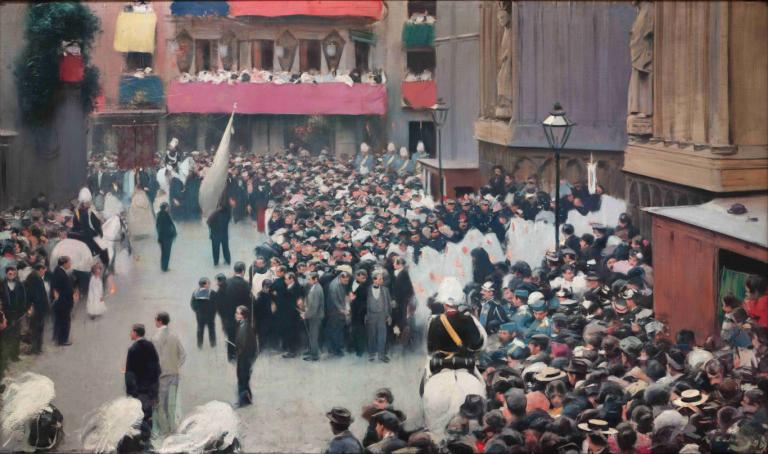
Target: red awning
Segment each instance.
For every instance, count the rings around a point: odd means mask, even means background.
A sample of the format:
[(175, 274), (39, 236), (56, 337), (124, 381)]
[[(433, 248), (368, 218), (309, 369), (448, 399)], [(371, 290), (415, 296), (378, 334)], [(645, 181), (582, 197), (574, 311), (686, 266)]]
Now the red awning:
[(376, 0), (292, 0), (288, 1), (284, 0), (252, 0), (248, 1), (229, 1), (230, 16), (256, 16), (275, 17), (299, 15), (333, 17), (341, 16), (366, 17), (378, 20), (381, 16), (382, 10), (382, 0)]
[(430, 108), (436, 104), (437, 96), (437, 88), (434, 80), (426, 81), (401, 82), (401, 93), (406, 105), (415, 109), (421, 109)]
[(355, 84), (351, 87), (343, 83), (301, 84), (241, 83), (233, 85), (196, 82), (192, 83), (182, 83), (173, 80), (169, 85), (167, 99), (168, 113), (227, 113), (232, 111), (233, 105), (237, 102), (237, 113), (250, 114), (353, 115), (385, 115), (387, 108), (387, 93), (385, 84)]

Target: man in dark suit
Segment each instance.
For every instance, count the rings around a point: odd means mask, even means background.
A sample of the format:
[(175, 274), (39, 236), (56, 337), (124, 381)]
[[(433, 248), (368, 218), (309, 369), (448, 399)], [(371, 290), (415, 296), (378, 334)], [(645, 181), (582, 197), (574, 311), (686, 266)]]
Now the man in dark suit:
[(230, 361), (235, 361), (236, 357), (235, 345), (237, 326), (235, 313), (238, 306), (245, 306), (251, 312), (252, 304), (250, 287), (244, 277), (246, 268), (244, 262), (236, 262), (234, 266), (234, 275), (226, 280), (226, 284), (221, 302), (222, 306), (220, 312), (223, 327), (228, 339), (227, 348), (227, 356)]
[(18, 361), (19, 359), (21, 339), (21, 321), (27, 315), (30, 307), (24, 286), (18, 277), (18, 272), (15, 265), (9, 265), (5, 267), (5, 279), (0, 286), (0, 302), (1, 308), (8, 320), (8, 326), (3, 335), (3, 342), (0, 347), (3, 351), (3, 355), (7, 360)]
[(237, 407), (247, 406), (252, 404), (252, 395), (249, 382), (251, 377), (253, 365), (256, 359), (258, 353), (257, 348), (256, 338), (249, 322), (249, 316), (250, 312), (246, 306), (238, 306), (235, 313), (235, 318), (237, 323), (236, 340), (236, 354), (238, 389), (238, 398)]
[(411, 307), (414, 296), (414, 291), (407, 267), (407, 263), (405, 259), (401, 257), (397, 257), (394, 261), (394, 278), (391, 282), (391, 293), (394, 304), (392, 315), (393, 325), (399, 333), (398, 336), (403, 344), (409, 342), (410, 333), (409, 320), (410, 316), (409, 311), (413, 310)]
[(377, 354), (380, 361), (385, 362), (390, 362), (386, 353), (387, 328), (392, 322), (391, 314), (392, 310), (392, 303), (388, 288), (383, 285), (385, 271), (382, 269), (376, 269), (372, 275), (372, 284), (368, 289), (367, 302), (365, 320), (368, 344), (369, 361), (374, 361)]
[(76, 292), (74, 288), (73, 282), (69, 275), (69, 271), (72, 267), (70, 258), (66, 256), (59, 257), (57, 266), (54, 271), (51, 283), (51, 288), (53, 296), (54, 331), (54, 339), (59, 346), (71, 345), (69, 336), (71, 321), (71, 314), (76, 296)]
[(31, 350), (32, 354), (37, 354), (41, 353), (42, 347), (42, 340), (44, 329), (44, 323), (49, 311), (49, 296), (45, 286), (44, 277), (46, 273), (46, 266), (41, 263), (33, 265), (33, 271), (27, 278), (25, 282), (25, 286), (29, 302), (32, 308), (32, 316), (30, 325), (31, 331)]
[(168, 271), (168, 269), (172, 244), (177, 234), (175, 225), (169, 213), (169, 206), (167, 203), (163, 203), (157, 216), (156, 223), (156, 228), (161, 251), (161, 271)]
[(159, 378), (161, 370), (157, 351), (152, 343), (144, 338), (146, 328), (141, 324), (134, 324), (129, 335), (133, 343), (128, 351), (125, 368), (125, 380), (126, 394), (137, 399), (141, 402), (144, 415), (142, 427), (142, 435), (147, 441), (151, 433), (153, 404), (157, 401), (159, 389)]
[(231, 209), (225, 200), (214, 213), (209, 216), (207, 223), (209, 227), (210, 237), (212, 244), (212, 249), (214, 266), (218, 266), (220, 249), (223, 254), (224, 260), (228, 266), (231, 262), (228, 240), (228, 228), (231, 216)]

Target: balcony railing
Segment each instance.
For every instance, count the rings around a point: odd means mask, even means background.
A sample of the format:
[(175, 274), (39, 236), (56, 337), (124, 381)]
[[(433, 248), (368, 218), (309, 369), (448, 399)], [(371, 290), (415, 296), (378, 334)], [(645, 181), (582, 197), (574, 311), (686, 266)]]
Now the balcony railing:
[(359, 83), (349, 86), (343, 83), (299, 84), (250, 83), (216, 84), (201, 82), (184, 83), (177, 81), (171, 81), (168, 88), (167, 105), (169, 113), (230, 113), (237, 102), (237, 113), (248, 114), (289, 114), (312, 115), (385, 115), (387, 108), (387, 91), (385, 84), (373, 84)]

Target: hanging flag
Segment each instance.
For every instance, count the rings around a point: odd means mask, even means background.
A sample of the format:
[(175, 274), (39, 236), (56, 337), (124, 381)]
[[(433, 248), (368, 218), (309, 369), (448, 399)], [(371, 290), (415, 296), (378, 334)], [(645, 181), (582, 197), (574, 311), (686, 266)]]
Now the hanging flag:
[(155, 41), (155, 30), (157, 18), (154, 12), (145, 12), (141, 13), (131, 12), (120, 12), (118, 16), (115, 28), (114, 49), (119, 52), (129, 52), (154, 53)]

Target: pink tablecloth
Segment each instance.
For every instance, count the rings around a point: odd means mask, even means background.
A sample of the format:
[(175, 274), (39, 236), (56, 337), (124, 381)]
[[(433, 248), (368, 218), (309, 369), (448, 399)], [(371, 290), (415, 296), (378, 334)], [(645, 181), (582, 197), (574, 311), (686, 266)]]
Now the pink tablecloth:
[(227, 113), (232, 111), (234, 103), (237, 102), (237, 113), (251, 114), (358, 115), (385, 115), (387, 108), (387, 93), (385, 85), (355, 84), (351, 87), (341, 83), (309, 84), (270, 84), (241, 83), (233, 85), (205, 83), (201, 82), (183, 83), (172, 81), (169, 85), (167, 97), (168, 113)]
[(354, 1), (346, 0), (260, 0), (242, 1), (229, 1), (230, 16), (262, 16), (273, 17), (295, 15), (335, 17), (345, 16), (364, 17), (380, 19), (382, 10), (382, 0), (358, 0)]

